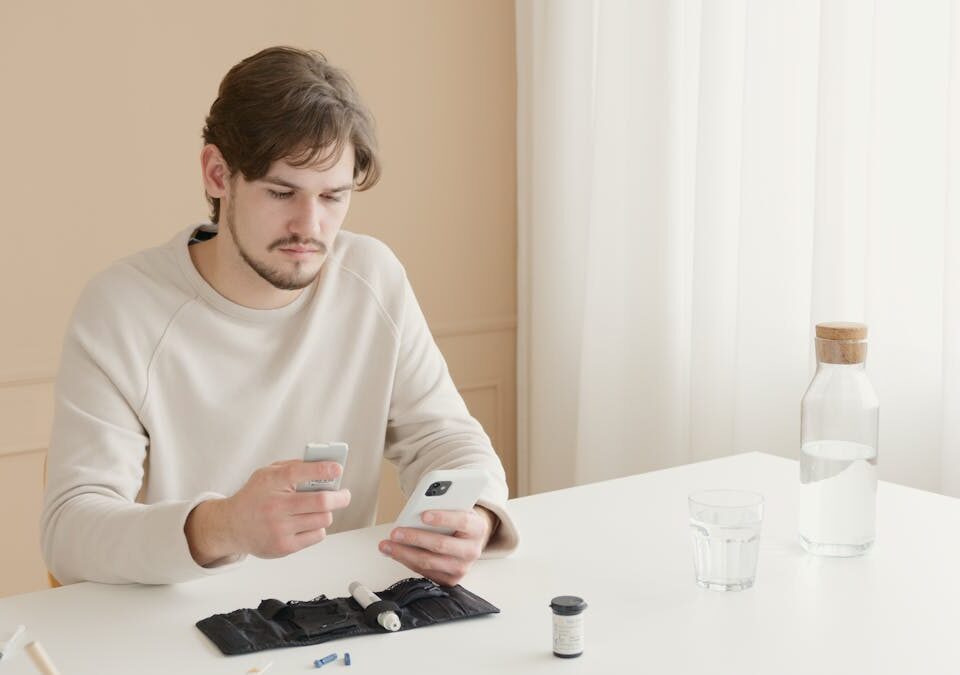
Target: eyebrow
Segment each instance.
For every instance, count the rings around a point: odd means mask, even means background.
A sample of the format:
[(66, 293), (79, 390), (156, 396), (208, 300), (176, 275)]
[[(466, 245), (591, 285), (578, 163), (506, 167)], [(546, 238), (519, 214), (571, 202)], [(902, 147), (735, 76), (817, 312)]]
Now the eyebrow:
[[(267, 176), (262, 179), (262, 181), (298, 190), (305, 190), (300, 186), (277, 176)], [(323, 191), (323, 194), (338, 193), (352, 190), (354, 186), (351, 184), (347, 184)]]

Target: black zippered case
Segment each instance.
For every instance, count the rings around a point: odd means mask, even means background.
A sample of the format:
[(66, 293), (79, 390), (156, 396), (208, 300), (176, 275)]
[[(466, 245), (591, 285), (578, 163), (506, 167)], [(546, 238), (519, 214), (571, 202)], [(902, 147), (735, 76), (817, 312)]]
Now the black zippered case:
[(389, 632), (377, 623), (379, 613), (393, 609), (401, 620), (401, 631), (464, 618), (499, 613), (498, 608), (459, 585), (452, 587), (441, 587), (425, 578), (408, 578), (376, 593), (381, 600), (365, 610), (351, 597), (328, 598), (322, 595), (312, 600), (283, 602), (275, 599), (263, 600), (256, 609), (240, 609), (224, 614), (215, 614), (199, 621), (196, 625), (225, 655), (236, 655), (283, 647), (307, 646), (352, 636)]

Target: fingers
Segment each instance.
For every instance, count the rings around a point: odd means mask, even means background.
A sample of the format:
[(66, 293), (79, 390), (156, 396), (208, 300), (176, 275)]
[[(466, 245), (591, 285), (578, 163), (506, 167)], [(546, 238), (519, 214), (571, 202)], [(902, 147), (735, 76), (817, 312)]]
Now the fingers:
[(320, 542), (327, 536), (324, 527), (276, 538), (270, 544), (270, 545), (251, 552), (258, 557), (269, 559), (283, 557)]
[(399, 562), (418, 574), (445, 586), (454, 586), (466, 575), (473, 561), (438, 554), (428, 550), (394, 542), (383, 541), (380, 545), (381, 552)]
[(326, 536), (326, 528), (333, 523), (333, 516), (330, 512), (290, 516), (270, 528), (249, 552), (259, 557), (266, 558), (273, 558), (285, 556), (322, 541)]
[(408, 546), (426, 550), (442, 556), (447, 556), (472, 561), (480, 557), (481, 549), (479, 541), (474, 538), (452, 536), (413, 528), (395, 528), (391, 534), (391, 541)]
[(329, 491), (294, 493), (287, 496), (287, 512), (291, 514), (305, 514), (334, 511), (345, 508), (351, 502), (351, 494), (349, 490), (344, 489), (336, 491)]
[(302, 534), (321, 529), (325, 529), (331, 526), (333, 522), (333, 515), (328, 512), (292, 516), (288, 522), (289, 527), (292, 534)]
[(422, 512), (421, 517), (424, 523), (432, 526), (453, 529), (458, 537), (478, 538), (484, 535), (487, 528), (487, 524), (480, 515), (473, 511), (452, 511), (434, 510)]
[(300, 460), (283, 460), (261, 468), (254, 472), (253, 479), (271, 489), (294, 491), (299, 484), (311, 480), (330, 480), (342, 475), (342, 467), (335, 462), (304, 462)]
[(326, 530), (333, 524), (334, 512), (350, 505), (351, 497), (349, 490), (296, 492), (297, 485), (312, 480), (329, 480), (342, 474), (342, 467), (335, 462), (305, 462), (297, 460), (288, 460), (258, 469), (238, 492), (229, 498), (232, 527), (239, 551), (263, 557), (280, 557), (321, 541), (326, 535)]
[(292, 460), (274, 464), (269, 467), (270, 477), (274, 487), (295, 490), (299, 484), (312, 480), (332, 480), (342, 475), (342, 467), (338, 463), (322, 461), (314, 462), (305, 462), (298, 460)]
[(446, 511), (427, 511), (422, 517), (425, 523), (456, 530), (453, 536), (416, 528), (397, 528), (392, 531), (390, 540), (380, 542), (380, 551), (414, 571), (443, 585), (456, 585), (466, 574), (473, 562), (481, 556), (487, 525), (482, 517), (474, 512)]
[(321, 528), (321, 529), (304, 532), (298, 534), (294, 536), (297, 546), (297, 550), (299, 550), (318, 543), (324, 539), (326, 535), (325, 529)]

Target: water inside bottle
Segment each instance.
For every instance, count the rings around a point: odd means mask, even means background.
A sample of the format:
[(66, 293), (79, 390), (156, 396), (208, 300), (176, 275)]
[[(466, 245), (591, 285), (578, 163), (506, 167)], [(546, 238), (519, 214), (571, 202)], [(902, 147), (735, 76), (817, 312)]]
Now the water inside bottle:
[(875, 537), (875, 513), (877, 478), (877, 450), (870, 446), (853, 442), (828, 440), (804, 443), (801, 449), (799, 505), (799, 529), (801, 542), (808, 551), (824, 555), (845, 556), (860, 555), (870, 548)]

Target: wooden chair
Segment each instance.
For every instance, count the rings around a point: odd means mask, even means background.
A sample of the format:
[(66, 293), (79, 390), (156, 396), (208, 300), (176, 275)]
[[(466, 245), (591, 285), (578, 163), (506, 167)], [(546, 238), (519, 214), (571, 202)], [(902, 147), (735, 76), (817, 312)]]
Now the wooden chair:
[[(48, 570), (47, 572), (48, 582), (51, 588), (56, 588), (62, 585)], [(47, 457), (44, 453), (43, 468), (43, 487), (45, 488), (46, 481), (47, 467)]]

